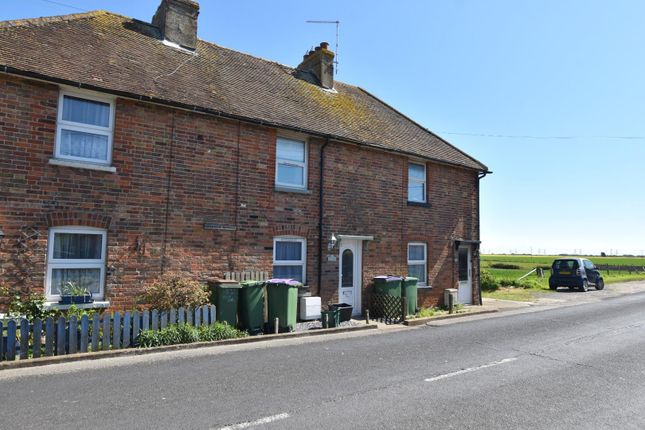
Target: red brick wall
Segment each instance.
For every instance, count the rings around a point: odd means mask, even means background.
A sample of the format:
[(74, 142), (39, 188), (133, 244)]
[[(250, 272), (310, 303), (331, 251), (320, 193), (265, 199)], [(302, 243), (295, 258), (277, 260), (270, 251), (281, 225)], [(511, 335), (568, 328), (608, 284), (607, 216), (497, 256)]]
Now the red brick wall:
[[(56, 86), (0, 75), (0, 227), (7, 236), (0, 246), (0, 282), (35, 290), (43, 290), (48, 226), (63, 225), (102, 226), (108, 230), (106, 297), (115, 309), (133, 307), (144, 283), (164, 271), (181, 271), (200, 279), (222, 275), (222, 271), (271, 270), (273, 237), (279, 235), (295, 235), (307, 238), (307, 282), (317, 291), (319, 174), (320, 139), (309, 139), (308, 194), (274, 191), (276, 130), (117, 98), (113, 152), (114, 173), (51, 165), (55, 137), (58, 90)], [(479, 239), (477, 173), (428, 162), (428, 207), (407, 206), (407, 158), (396, 155), (332, 141), (326, 148), (324, 203), (323, 304), (337, 299), (338, 261), (328, 261), (327, 241), (332, 234), (374, 235), (374, 239), (363, 246), (363, 279), (365, 291), (374, 275), (407, 272), (407, 241), (427, 242), (429, 279), (433, 288), (420, 291), (423, 305), (437, 304), (444, 289), (457, 284), (453, 238)], [(204, 222), (215, 223), (232, 230), (205, 230)]]

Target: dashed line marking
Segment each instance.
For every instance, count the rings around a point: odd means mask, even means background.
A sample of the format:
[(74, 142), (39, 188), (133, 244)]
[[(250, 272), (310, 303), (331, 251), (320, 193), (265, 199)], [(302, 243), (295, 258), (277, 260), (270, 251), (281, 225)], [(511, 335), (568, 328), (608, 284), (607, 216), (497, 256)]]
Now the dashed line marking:
[(508, 358), (479, 366), (465, 369), (445, 374), (430, 378), (425, 379), (425, 382), (433, 382), (444, 379), (456, 376), (467, 373), (469, 373), (488, 368), (512, 362), (517, 360), (517, 356), (512, 358)]
[(236, 430), (245, 429), (253, 427), (260, 425), (271, 423), (280, 420), (285, 419), (291, 417), (287, 412), (279, 414), (262, 418), (252, 421), (244, 422), (220, 428), (216, 430)]

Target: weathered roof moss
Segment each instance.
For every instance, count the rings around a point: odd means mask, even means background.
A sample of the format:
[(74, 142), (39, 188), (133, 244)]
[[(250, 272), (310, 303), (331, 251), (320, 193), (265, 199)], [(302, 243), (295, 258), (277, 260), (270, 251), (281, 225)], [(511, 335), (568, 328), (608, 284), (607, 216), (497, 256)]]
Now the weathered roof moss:
[(147, 23), (104, 11), (87, 13), (45, 18), (0, 22), (0, 67), (90, 86), (113, 93), (142, 95), (171, 103), (194, 106), (232, 116), (305, 131), (314, 134), (382, 148), (477, 170), (486, 171), (487, 167), (356, 86), (336, 82), (333, 92), (296, 78), (293, 68), (199, 40), (195, 54), (163, 45), (158, 28)]

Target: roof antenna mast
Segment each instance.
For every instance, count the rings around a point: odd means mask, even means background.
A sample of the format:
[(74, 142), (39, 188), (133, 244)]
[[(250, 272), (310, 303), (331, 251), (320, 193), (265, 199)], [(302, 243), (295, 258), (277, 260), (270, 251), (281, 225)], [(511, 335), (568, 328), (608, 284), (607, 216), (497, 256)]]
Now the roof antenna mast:
[(306, 23), (319, 24), (335, 24), (336, 28), (335, 54), (334, 60), (335, 70), (335, 74), (339, 73), (338, 72), (338, 57), (339, 35), (339, 29), (340, 21), (336, 20), (307, 20)]

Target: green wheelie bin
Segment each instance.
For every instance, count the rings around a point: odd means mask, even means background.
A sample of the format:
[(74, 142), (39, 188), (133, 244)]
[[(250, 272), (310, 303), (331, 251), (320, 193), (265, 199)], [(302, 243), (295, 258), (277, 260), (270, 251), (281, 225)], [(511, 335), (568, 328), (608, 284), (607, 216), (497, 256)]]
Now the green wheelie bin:
[(402, 278), (397, 276), (378, 276), (373, 278), (374, 284), (374, 293), (379, 294), (387, 295), (395, 297), (401, 297), (401, 284)]
[(268, 309), (268, 324), (270, 333), (275, 332), (275, 317), (280, 318), (278, 323), (280, 332), (290, 332), (295, 330), (297, 313), (298, 287), (302, 285), (301, 283), (292, 279), (272, 279), (266, 282), (267, 289)]
[(237, 327), (237, 318), (239, 293), (241, 286), (238, 281), (228, 280), (217, 280), (211, 284), (212, 295), (211, 296), (211, 302), (215, 303), (216, 307), (216, 317), (217, 321), (226, 322), (233, 327)]
[(239, 299), (239, 320), (241, 328), (248, 331), (252, 335), (257, 334), (263, 331), (264, 323), (264, 287), (265, 283), (262, 281), (242, 281)]
[(405, 297), (407, 302), (407, 315), (415, 315), (417, 311), (417, 288), (418, 278), (414, 277), (405, 277), (402, 281), (402, 297)]

